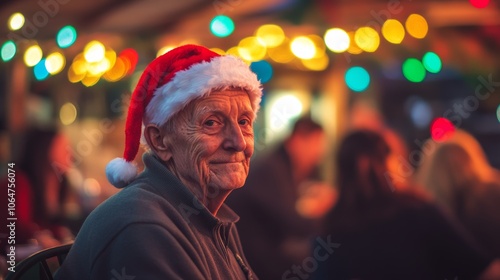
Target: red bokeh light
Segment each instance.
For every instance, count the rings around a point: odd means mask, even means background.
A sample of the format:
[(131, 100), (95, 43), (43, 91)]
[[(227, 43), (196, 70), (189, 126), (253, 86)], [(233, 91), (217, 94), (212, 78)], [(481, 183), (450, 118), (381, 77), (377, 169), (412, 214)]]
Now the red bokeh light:
[(137, 64), (138, 60), (138, 55), (137, 51), (131, 48), (129, 48), (124, 50), (119, 54), (119, 56), (120, 58), (124, 60), (124, 61), (127, 66), (127, 74), (129, 75), (133, 73)]
[(469, 0), (469, 1), (474, 7), (479, 8), (484, 8), (488, 5), (490, 1), (488, 0)]
[(432, 122), (431, 127), (431, 135), (432, 139), (438, 142), (441, 142), (446, 140), (450, 138), (453, 134), (455, 130), (455, 128), (451, 121), (445, 118), (441, 117), (437, 118)]

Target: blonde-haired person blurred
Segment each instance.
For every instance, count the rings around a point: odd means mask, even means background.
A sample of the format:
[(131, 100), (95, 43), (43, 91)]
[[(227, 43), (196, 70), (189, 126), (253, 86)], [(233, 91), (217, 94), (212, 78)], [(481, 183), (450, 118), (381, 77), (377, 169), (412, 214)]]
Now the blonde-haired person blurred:
[(424, 186), (437, 202), (446, 208), (457, 217), (491, 256), (500, 258), (500, 200), (500, 172), (490, 165), (478, 141), (470, 134), (462, 130), (457, 130), (450, 139), (440, 143), (428, 143), (427, 147), (431, 147), (424, 154), (422, 164), (415, 175), (417, 184)]

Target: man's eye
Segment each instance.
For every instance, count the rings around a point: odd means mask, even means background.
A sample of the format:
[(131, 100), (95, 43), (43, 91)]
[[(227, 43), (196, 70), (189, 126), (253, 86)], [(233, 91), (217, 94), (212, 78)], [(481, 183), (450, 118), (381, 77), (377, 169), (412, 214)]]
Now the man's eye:
[(243, 119), (239, 121), (239, 124), (242, 125), (246, 125), (250, 124), (249, 120), (245, 119)]
[(211, 127), (216, 125), (216, 121), (214, 120), (208, 120), (203, 124), (210, 127)]

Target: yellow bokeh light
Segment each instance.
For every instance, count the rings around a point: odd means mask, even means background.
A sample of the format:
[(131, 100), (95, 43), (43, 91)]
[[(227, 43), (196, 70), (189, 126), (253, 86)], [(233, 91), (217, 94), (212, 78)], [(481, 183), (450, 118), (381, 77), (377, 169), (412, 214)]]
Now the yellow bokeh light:
[(284, 39), (286, 40), (280, 45), (276, 47), (268, 49), (268, 54), (271, 59), (276, 62), (281, 63), (287, 63), (293, 60), (294, 56), (292, 52), (291, 53), (290, 43), (288, 39)]
[(86, 61), (91, 63), (96, 62), (98, 62), (104, 59), (105, 55), (105, 49), (104, 45), (100, 42), (95, 40), (90, 42), (85, 46), (83, 53), (84, 57)]
[(123, 59), (119, 57), (118, 57), (115, 62), (114, 64), (103, 76), (104, 79), (111, 82), (115, 82), (121, 79), (125, 76), (127, 72), (126, 65)]
[(261, 25), (257, 30), (255, 34), (258, 40), (265, 46), (269, 48), (277, 47), (278, 46), (284, 42), (285, 38), (285, 34), (283, 30), (280, 26), (271, 24)]
[(109, 63), (109, 67), (108, 69), (112, 68), (116, 61), (117, 57), (117, 55), (115, 51), (113, 50), (109, 50), (105, 52), (105, 58), (108, 62)]
[(308, 69), (310, 70), (317, 71), (321, 71), (326, 69), (329, 63), (329, 57), (325, 54), (324, 54), (321, 56), (306, 60), (301, 60), (303, 65)]
[(39, 63), (43, 56), (43, 53), (41, 48), (37, 45), (33, 45), (27, 49), (24, 55), (24, 60), (25, 64), (29, 67), (32, 67)]
[(87, 86), (85, 87), (90, 87), (94, 85), (99, 81), (100, 77), (101, 76), (86, 75), (81, 81), (83, 85)]
[(55, 52), (48, 55), (45, 61), (45, 67), (50, 74), (54, 75), (60, 72), (64, 67), (66, 63), (66, 60), (63, 54), (59, 52)]
[(238, 50), (239, 56), (248, 61), (256, 61), (264, 59), (267, 50), (265, 46), (256, 38), (258, 37), (248, 37), (241, 40), (238, 45)]
[(100, 61), (92, 63), (88, 63), (87, 70), (89, 75), (90, 74), (92, 76), (99, 76), (103, 74), (111, 68), (110, 62), (105, 58)]
[(376, 30), (370, 27), (362, 27), (358, 29), (357, 29), (355, 33), (354, 38), (356, 43), (363, 51), (370, 52), (375, 52), (378, 48), (380, 43), (380, 39), (379, 35)]
[(350, 40), (349, 48), (347, 50), (348, 53), (353, 54), (359, 54), (363, 52), (363, 51), (356, 43), (354, 36), (355, 36), (355, 32), (353, 31), (348, 32), (348, 33)]
[(76, 73), (74, 68), (74, 64), (72, 64), (72, 65), (68, 70), (68, 79), (71, 83), (75, 83), (79, 82), (85, 77), (86, 73), (87, 72), (80, 73)]
[(297, 57), (303, 59), (310, 59), (314, 57), (315, 57), (317, 51), (314, 42), (309, 38), (305, 36), (299, 36), (291, 40), (290, 46), (292, 53)]
[(77, 114), (77, 110), (74, 104), (73, 104), (69, 102), (67, 103), (66, 103), (60, 108), (59, 115), (60, 120), (63, 125), (68, 125), (72, 124), (76, 120)]
[(407, 19), (405, 23), (406, 29), (409, 34), (413, 37), (419, 39), (420, 39), (424, 38), (427, 34), (428, 30), (428, 26), (427, 22), (424, 17), (418, 14), (411, 14)]
[(313, 57), (313, 58), (317, 58), (321, 57), (325, 55), (326, 47), (324, 40), (320, 36), (312, 34), (307, 36), (314, 44), (315, 48), (315, 53)]
[(172, 45), (169, 45), (165, 46), (161, 48), (157, 51), (156, 57), (158, 57), (162, 55), (175, 48), (177, 46)]
[(25, 18), (23, 14), (19, 13), (15, 13), (11, 15), (8, 21), (8, 25), (9, 29), (14, 31), (17, 30), (21, 29), (23, 27), (25, 22)]
[(325, 32), (324, 39), (325, 42), (327, 47), (333, 52), (337, 53), (341, 53), (345, 51), (349, 48), (350, 44), (350, 40), (349, 36), (345, 30), (338, 28), (331, 28)]
[(210, 48), (210, 50), (220, 55), (225, 55), (226, 53), (225, 51), (219, 48)]
[(389, 19), (384, 22), (384, 23), (382, 27), (382, 33), (385, 39), (389, 42), (395, 44), (400, 44), (403, 40), (405, 36), (405, 30), (402, 24), (402, 23), (397, 20), (393, 19)]

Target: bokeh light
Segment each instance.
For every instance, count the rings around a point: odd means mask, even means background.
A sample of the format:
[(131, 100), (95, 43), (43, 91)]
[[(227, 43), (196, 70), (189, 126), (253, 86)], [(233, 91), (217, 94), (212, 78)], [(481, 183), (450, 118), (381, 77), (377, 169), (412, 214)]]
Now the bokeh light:
[(427, 52), (423, 57), (422, 61), (425, 68), (428, 72), (433, 73), (439, 73), (442, 67), (442, 63), (440, 58), (436, 53), (432, 52)]
[(255, 35), (261, 43), (262, 44), (267, 47), (270, 48), (276, 47), (283, 43), (285, 39), (285, 34), (283, 30), (280, 26), (272, 24), (267, 24), (259, 27), (256, 32)]
[(60, 120), (63, 125), (69, 125), (73, 123), (76, 119), (77, 115), (77, 110), (74, 104), (73, 104), (69, 102), (67, 103), (66, 103), (60, 108), (59, 115)]
[(290, 46), (292, 53), (297, 57), (303, 59), (310, 59), (316, 56), (316, 48), (315, 43), (311, 39), (306, 36), (298, 36), (291, 41)]
[(220, 55), (225, 55), (226, 53), (223, 49), (217, 48), (210, 48), (210, 50)]
[(213, 34), (218, 37), (226, 37), (232, 34), (235, 28), (234, 23), (232, 19), (224, 15), (216, 15), (212, 20), (210, 24), (210, 29), (212, 33)]
[(100, 42), (95, 40), (90, 42), (85, 46), (83, 53), (85, 60), (90, 63), (97, 62), (98, 62), (104, 59), (105, 53), (105, 48), (103, 44)]
[(500, 123), (500, 105), (498, 105), (496, 112), (497, 119)]
[(64, 55), (59, 52), (55, 52), (48, 55), (45, 61), (45, 67), (50, 74), (54, 75), (60, 72), (64, 68), (66, 61)]
[(97, 75), (93, 76), (94, 75), (89, 75), (87, 74), (81, 81), (82, 84), (87, 87), (90, 87), (94, 85), (99, 81), (101, 76)]
[(484, 8), (488, 5), (490, 1), (488, 0), (469, 0), (470, 3), (476, 8)]
[(424, 17), (418, 14), (411, 14), (407, 19), (405, 23), (406, 29), (409, 34), (415, 38), (420, 39), (424, 38), (427, 34), (428, 30), (428, 26), (427, 22)]
[(355, 41), (358, 47), (367, 52), (374, 52), (378, 49), (380, 42), (380, 37), (376, 30), (370, 27), (362, 27), (358, 29), (357, 29), (354, 36)]
[(56, 41), (57, 45), (61, 48), (67, 48), (74, 44), (77, 38), (77, 34), (76, 30), (73, 26), (69, 25), (65, 26), (59, 30), (56, 36)]
[(25, 18), (23, 14), (19, 13), (15, 13), (11, 15), (8, 20), (8, 25), (9, 29), (14, 31), (17, 30), (21, 29), (24, 25), (25, 21)]
[(437, 118), (432, 122), (430, 130), (432, 139), (438, 142), (441, 142), (451, 138), (455, 130), (455, 128), (452, 122), (447, 119), (443, 117), (438, 117), (440, 118)]
[(282, 44), (278, 46), (273, 48), (269, 48), (267, 51), (269, 57), (274, 61), (278, 63), (287, 63), (293, 60), (294, 59), (294, 55), (291, 50), (290, 43), (289, 39), (285, 39), (283, 43)]
[(353, 31), (348, 32), (348, 33), (350, 40), (350, 44), (348, 49), (347, 50), (348, 53), (353, 54), (359, 54), (363, 52), (363, 50), (356, 44), (355, 37), (355, 32)]
[(43, 53), (41, 48), (37, 45), (32, 45), (34, 46), (30, 46), (25, 52), (24, 56), (24, 60), (25, 64), (29, 67), (32, 67), (38, 64), (42, 58), (43, 57)]
[(134, 72), (138, 62), (139, 58), (138, 52), (134, 49), (132, 48), (129, 48), (122, 50), (119, 55), (124, 61), (124, 62), (128, 64), (127, 71), (128, 76)]
[(274, 132), (278, 133), (286, 129), (286, 125), (290, 123), (299, 116), (301, 115), (303, 109), (303, 105), (299, 98), (292, 94), (284, 94), (275, 98), (270, 105), (269, 124), (270, 129)]
[(123, 78), (127, 73), (126, 63), (124, 61), (121, 57), (117, 57), (114, 64), (103, 76), (104, 79), (110, 82), (115, 82)]
[(350, 42), (350, 38), (346, 31), (342, 29), (338, 28), (331, 28), (326, 31), (324, 36), (324, 40), (327, 47), (333, 52), (337, 53), (341, 53), (345, 51), (349, 48)]
[(409, 81), (418, 83), (423, 81), (426, 75), (426, 71), (422, 63), (417, 59), (413, 58), (408, 58), (403, 64), (402, 69), (404, 77), (409, 80)]
[(402, 24), (402, 23), (397, 20), (393, 19), (389, 19), (384, 22), (384, 23), (382, 27), (382, 33), (385, 39), (389, 42), (395, 44), (400, 44), (403, 40), (405, 36), (405, 30)]
[(33, 71), (34, 75), (36, 80), (40, 81), (44, 80), (49, 77), (50, 74), (46, 68), (45, 63), (46, 59), (42, 59), (34, 66)]
[(345, 81), (348, 87), (352, 90), (357, 92), (361, 92), (367, 89), (370, 83), (370, 76), (368, 72), (362, 67), (358, 66), (356, 66), (349, 68), (346, 72), (345, 77)]
[(257, 37), (252, 36), (243, 39), (239, 42), (238, 47), (238, 52), (239, 56), (248, 61), (257, 61), (261, 60), (265, 57), (266, 53), (266, 47), (259, 41)]
[(325, 70), (328, 66), (329, 62), (329, 56), (324, 53), (321, 54), (323, 55), (315, 57), (311, 59), (305, 59), (301, 60), (302, 64), (309, 70), (316, 71), (321, 71)]
[(273, 74), (273, 69), (270, 63), (264, 60), (253, 62), (252, 62), (250, 66), (251, 70), (257, 75), (258, 80), (262, 81), (261, 82), (261, 83), (265, 83), (269, 81), (272, 78)]
[(410, 106), (409, 111), (410, 117), (414, 125), (419, 128), (424, 128), (428, 127), (428, 126), (431, 121), (433, 116), (432, 109), (429, 104), (425, 101), (424, 100), (415, 98), (409, 105)]
[(11, 60), (15, 55), (17, 51), (17, 49), (16, 44), (11, 40), (7, 40), (2, 46), (0, 52), (1, 59), (5, 62), (7, 62)]
[(175, 46), (173, 45), (166, 45), (168, 46), (164, 46), (159, 49), (156, 54), (156, 57), (158, 57), (162, 55), (175, 48)]

